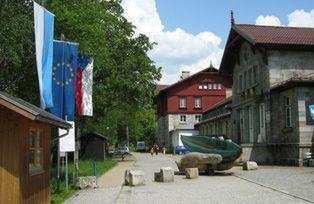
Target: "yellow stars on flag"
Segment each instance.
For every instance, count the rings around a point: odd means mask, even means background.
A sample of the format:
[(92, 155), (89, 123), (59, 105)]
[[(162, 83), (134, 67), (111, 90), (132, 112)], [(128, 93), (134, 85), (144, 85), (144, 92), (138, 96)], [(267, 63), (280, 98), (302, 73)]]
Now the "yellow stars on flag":
[[(74, 79), (75, 75), (74, 70), (71, 66), (71, 64), (66, 64), (63, 62), (62, 62), (55, 64), (55, 66), (53, 67), (52, 78), (54, 83), (58, 86), (62, 86), (69, 85)], [(63, 73), (64, 75), (64, 82), (61, 81), (63, 80), (58, 78), (62, 78), (62, 76), (58, 76), (61, 74), (57, 72), (60, 69), (62, 69), (63, 66), (65, 68)], [(59, 71), (61, 72), (63, 70), (61, 70)]]

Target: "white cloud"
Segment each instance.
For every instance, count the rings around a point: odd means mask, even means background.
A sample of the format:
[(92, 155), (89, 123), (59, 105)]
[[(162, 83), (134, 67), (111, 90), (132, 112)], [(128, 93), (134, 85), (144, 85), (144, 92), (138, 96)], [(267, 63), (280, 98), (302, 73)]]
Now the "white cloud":
[(162, 67), (162, 78), (160, 83), (170, 84), (178, 81), (181, 71), (184, 70), (190, 71), (192, 74), (209, 66), (211, 59), (217, 68), (220, 63), (223, 51), (219, 46), (222, 40), (212, 32), (206, 31), (199, 33), (195, 35), (187, 32), (183, 29), (179, 27), (172, 31), (166, 31), (160, 19), (156, 6), (155, 0), (122, 0), (122, 6), (124, 9), (124, 16), (136, 26), (137, 28), (136, 32), (145, 34), (150, 38), (152, 42), (156, 42), (154, 49), (149, 52), (150, 57), (155, 61), (157, 65)]
[(260, 15), (256, 20), (256, 25), (260, 25), (275, 26), (280, 26), (281, 24), (281, 22), (278, 17), (271, 15), (265, 15), (267, 16)]
[(288, 17), (288, 22), (289, 20), (288, 26), (290, 26), (297, 27), (295, 26), (304, 27), (314, 27), (314, 10), (307, 12), (303, 10), (295, 10), (295, 11), (289, 14)]

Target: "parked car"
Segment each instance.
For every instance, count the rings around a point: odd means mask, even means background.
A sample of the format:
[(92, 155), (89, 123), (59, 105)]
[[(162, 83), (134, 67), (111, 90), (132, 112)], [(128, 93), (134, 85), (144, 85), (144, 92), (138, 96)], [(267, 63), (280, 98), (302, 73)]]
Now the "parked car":
[(115, 149), (115, 153), (118, 154), (125, 154), (129, 153), (129, 148), (126, 146), (122, 147), (119, 147)]
[(147, 151), (146, 150), (145, 142), (143, 141), (139, 141), (137, 142), (136, 151), (141, 152)]
[(175, 147), (175, 153), (178, 154), (184, 154), (189, 153), (188, 149), (187, 149), (183, 146), (178, 145), (178, 146)]

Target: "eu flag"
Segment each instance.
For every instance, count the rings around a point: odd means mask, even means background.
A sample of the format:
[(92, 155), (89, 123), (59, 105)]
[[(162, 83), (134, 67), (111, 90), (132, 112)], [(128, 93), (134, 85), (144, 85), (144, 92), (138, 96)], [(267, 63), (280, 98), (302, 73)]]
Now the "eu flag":
[(50, 112), (59, 117), (66, 120), (70, 121), (74, 121), (75, 103), (75, 95), (76, 73), (77, 66), (78, 48), (78, 44), (61, 41), (56, 41), (55, 39), (53, 46), (54, 49), (53, 54), (52, 86), (53, 102), (54, 106), (50, 110)]

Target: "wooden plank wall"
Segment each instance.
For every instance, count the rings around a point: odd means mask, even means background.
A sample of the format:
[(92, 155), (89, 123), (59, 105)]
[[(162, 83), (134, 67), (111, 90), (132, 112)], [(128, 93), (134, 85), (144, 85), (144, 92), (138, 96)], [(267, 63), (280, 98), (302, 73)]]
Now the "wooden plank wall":
[[(43, 172), (38, 174), (33, 175), (29, 175), (28, 165), (22, 165), (21, 172), (21, 182), (23, 198), (23, 203), (35, 204), (50, 203), (50, 134), (51, 134), (49, 126), (45, 124), (28, 120), (27, 123), (27, 127), (38, 128), (42, 129), (44, 131), (43, 134)], [(27, 158), (23, 152), (28, 152), (28, 140), (23, 140), (23, 145), (20, 145), (23, 147), (23, 151), (20, 152), (21, 162), (25, 164), (28, 164)]]
[(20, 187), (19, 176), (19, 141), (17, 136), (19, 133), (19, 125), (16, 120), (16, 116), (14, 112), (8, 110), (0, 104), (0, 203), (21, 203)]
[[(28, 203), (33, 204), (40, 203), (50, 203), (50, 139), (51, 129), (48, 125), (30, 120), (0, 105), (0, 203)], [(43, 167), (44, 171), (42, 173), (34, 175), (29, 175), (28, 164), (28, 136), (30, 127), (42, 128), (44, 132), (43, 143), (44, 152), (43, 153)]]

